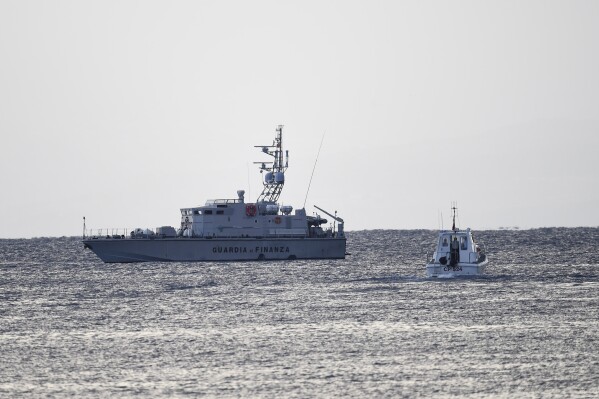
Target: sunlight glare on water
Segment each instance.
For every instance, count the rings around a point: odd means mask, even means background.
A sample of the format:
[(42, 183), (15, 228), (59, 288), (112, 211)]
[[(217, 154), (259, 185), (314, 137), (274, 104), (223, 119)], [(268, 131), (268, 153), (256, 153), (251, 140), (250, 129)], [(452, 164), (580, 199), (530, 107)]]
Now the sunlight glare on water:
[(341, 261), (330, 260), (224, 263), (171, 263), (103, 264), (75, 238), (43, 238), (27, 240), (0, 240), (0, 357), (0, 396), (18, 398), (47, 396), (112, 397), (190, 397), (202, 395), (224, 397), (324, 397), (337, 396), (360, 397), (591, 397), (599, 394), (599, 270), (594, 248), (599, 240), (599, 228), (564, 229), (558, 228), (516, 231), (483, 231), (475, 235), (486, 244), (490, 260), (485, 277), (426, 279), (424, 263), (436, 240), (435, 231), (361, 231), (348, 233), (348, 250), (352, 255)]

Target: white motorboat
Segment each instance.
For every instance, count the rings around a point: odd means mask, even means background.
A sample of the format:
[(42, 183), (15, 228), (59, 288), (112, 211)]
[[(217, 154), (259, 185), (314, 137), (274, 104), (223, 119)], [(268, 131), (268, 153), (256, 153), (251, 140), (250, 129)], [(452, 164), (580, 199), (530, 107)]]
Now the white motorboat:
[(428, 277), (474, 276), (483, 274), (488, 264), (488, 260), (483, 246), (476, 243), (470, 228), (463, 230), (459, 230), (455, 225), (455, 213), (457, 208), (452, 206), (453, 214), (453, 223), (451, 231), (440, 231), (436, 249), (427, 261), (426, 269)]

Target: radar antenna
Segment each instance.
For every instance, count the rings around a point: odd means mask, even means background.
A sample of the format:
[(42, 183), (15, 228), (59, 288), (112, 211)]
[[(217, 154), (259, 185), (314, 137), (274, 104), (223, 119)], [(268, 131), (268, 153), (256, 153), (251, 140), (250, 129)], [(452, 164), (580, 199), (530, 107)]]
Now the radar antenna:
[(254, 146), (257, 148), (261, 148), (262, 152), (271, 156), (275, 159), (271, 162), (253, 162), (260, 165), (260, 173), (264, 173), (263, 180), (264, 189), (258, 198), (257, 202), (267, 202), (276, 203), (282, 191), (285, 179), (284, 174), (288, 167), (288, 161), (289, 155), (288, 151), (283, 152), (283, 144), (282, 135), (283, 125), (278, 125), (275, 138), (272, 145), (268, 146)]
[(452, 205), (453, 219), (452, 229), (453, 231), (457, 231), (459, 229), (456, 229), (455, 222), (457, 207), (457, 202), (453, 202)]

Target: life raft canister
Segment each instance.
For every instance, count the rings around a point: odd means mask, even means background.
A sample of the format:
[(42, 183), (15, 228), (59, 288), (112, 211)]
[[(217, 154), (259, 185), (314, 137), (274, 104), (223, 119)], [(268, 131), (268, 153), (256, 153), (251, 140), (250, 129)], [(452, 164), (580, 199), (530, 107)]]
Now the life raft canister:
[(246, 207), (246, 215), (250, 217), (252, 217), (256, 215), (257, 209), (255, 204), (247, 204)]
[(276, 216), (274, 220), (276, 224), (280, 224), (281, 223), (281, 219), (280, 216)]

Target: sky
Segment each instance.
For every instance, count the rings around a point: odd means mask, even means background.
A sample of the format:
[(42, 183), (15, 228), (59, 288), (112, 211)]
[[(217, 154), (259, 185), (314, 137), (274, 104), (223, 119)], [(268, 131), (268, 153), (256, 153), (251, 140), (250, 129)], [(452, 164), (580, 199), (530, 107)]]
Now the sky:
[(83, 1), (1, 0), (0, 11), (0, 238), (81, 235), (84, 215), (89, 229), (178, 226), (181, 208), (205, 204), (206, 199), (235, 198), (237, 189), (246, 189), (246, 201), (257, 199), (262, 178), (253, 162), (266, 159), (254, 145), (271, 144), (278, 124), (284, 125), (284, 145), (291, 153), (281, 203), (302, 208), (315, 163), (316, 167), (305, 206), (310, 215), (316, 205), (344, 218), (346, 230), (381, 229), (435, 229), (449, 226), (451, 201), (458, 202), (460, 226), (476, 229), (599, 226), (599, 1), (310, 1)]

